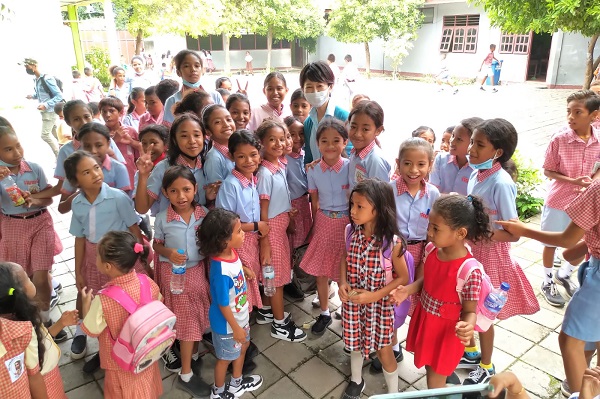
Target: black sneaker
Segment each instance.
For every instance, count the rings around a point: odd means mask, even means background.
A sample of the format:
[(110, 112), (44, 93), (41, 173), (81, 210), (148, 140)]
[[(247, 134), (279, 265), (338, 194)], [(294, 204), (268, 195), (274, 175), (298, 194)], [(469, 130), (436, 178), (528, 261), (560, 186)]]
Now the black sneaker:
[(304, 299), (304, 293), (294, 284), (293, 283), (289, 283), (289, 284), (284, 285), (284, 294), (290, 299), (295, 302), (296, 301), (300, 301)]
[(561, 391), (562, 395), (566, 398), (568, 398), (571, 396), (572, 392), (569, 385), (568, 386), (568, 382), (566, 379), (562, 381), (561, 386)]
[(252, 359), (256, 357), (259, 353), (260, 352), (257, 346), (251, 340), (246, 351), (245, 356), (246, 359)]
[(140, 215), (141, 219), (139, 225), (140, 228), (149, 241), (151, 241), (153, 237), (152, 229), (150, 223), (150, 219), (149, 215), (145, 214), (146, 215)]
[(191, 364), (191, 368), (194, 375), (201, 376), (201, 372), (202, 364), (203, 362), (202, 357), (198, 357), (199, 358), (195, 360), (192, 358)]
[(83, 368), (83, 372), (88, 374), (92, 374), (96, 372), (100, 367), (100, 358), (99, 353), (96, 353), (91, 359), (84, 364)]
[(348, 356), (352, 355), (351, 354), (350, 348), (349, 350), (347, 347), (344, 347), (343, 350), (344, 354)]
[(499, 91), (495, 88), (493, 88), (492, 91), (492, 93), (496, 93)]
[(564, 307), (566, 301), (559, 293), (555, 283), (552, 281), (546, 284), (542, 283), (541, 290), (544, 298), (551, 306), (560, 307)]
[(58, 304), (60, 299), (60, 296), (56, 292), (55, 295), (50, 297), (50, 306), (49, 310), (51, 310), (55, 308)]
[(82, 358), (86, 356), (87, 350), (87, 335), (77, 335), (73, 340), (71, 346), (71, 355), (70, 355), (72, 359), (77, 360)]
[[(68, 336), (65, 330), (64, 329), (60, 331), (53, 337), (54, 342), (56, 343), (60, 343), (66, 341), (68, 338)], [(53, 323), (50, 319), (48, 322), (44, 323), (45, 328), (49, 328)]]
[[(378, 357), (376, 356), (375, 356), (372, 361), (370, 367), (370, 371), (374, 373), (381, 373), (383, 369), (382, 370), (382, 365)], [(403, 361), (403, 354), (401, 346), (399, 351), (393, 351), (397, 363)]]
[(484, 86), (480, 86), (480, 90), (483, 91), (487, 91), (482, 87)]
[(63, 288), (61, 283), (57, 283), (59, 284), (55, 287), (54, 288), (55, 293), (58, 294), (62, 293), (63, 289)]
[(327, 327), (332, 324), (332, 320), (331, 316), (327, 316), (323, 314), (319, 315), (316, 321), (311, 328), (311, 331), (313, 335), (315, 335), (320, 336), (324, 334)]
[(364, 378), (359, 385), (356, 383), (352, 381), (351, 380), (344, 392), (342, 399), (360, 399), (361, 394), (364, 390), (365, 386), (365, 383)]
[(554, 282), (564, 287), (566, 294), (570, 299), (579, 288), (579, 286), (572, 281), (570, 277), (561, 277), (559, 273), (560, 272), (556, 272), (554, 278)]
[(458, 376), (454, 371), (451, 375), (446, 378), (446, 384), (455, 386), (458, 385), (462, 385), (462, 384), (459, 377)]
[(335, 319), (340, 320), (342, 319), (341, 312), (342, 307), (340, 306), (339, 308), (334, 311), (333, 316)]
[(163, 354), (162, 358), (165, 364), (165, 368), (169, 371), (174, 373), (181, 371), (181, 361), (179, 351), (174, 343), (170, 349)]
[(476, 356), (470, 356), (465, 352), (464, 352), (456, 368), (459, 369), (474, 369), (478, 367), (481, 361), (481, 353), (479, 352), (478, 351)]
[(213, 386), (211, 389), (210, 399), (235, 399), (235, 395), (228, 391), (226, 387), (223, 392), (217, 393), (216, 391), (216, 387)]
[(494, 367), (490, 370), (485, 369), (480, 366), (478, 366), (475, 370), (469, 373), (469, 377), (463, 381), (463, 385), (472, 385), (486, 383), (490, 380), (492, 376), (496, 374)]
[(258, 375), (249, 375), (242, 378), (240, 385), (236, 386), (232, 386), (230, 382), (228, 387), (228, 391), (236, 397), (242, 396), (245, 392), (251, 392), (257, 390), (261, 386), (263, 382), (263, 378)]
[(271, 325), (271, 336), (275, 338), (291, 342), (300, 342), (306, 339), (307, 335), (302, 329), (298, 328), (292, 320), (289, 320), (283, 324), (281, 324), (274, 322)]
[[(261, 325), (273, 323), (274, 321), (273, 312), (272, 314), (272, 309), (258, 309), (256, 317), (256, 323)], [(291, 316), (288, 312), (284, 312), (284, 322), (291, 320)]]
[(177, 381), (177, 388), (195, 397), (206, 397), (211, 395), (212, 391), (211, 387), (198, 376), (193, 374), (189, 382), (184, 382), (181, 378), (181, 376), (178, 376)]

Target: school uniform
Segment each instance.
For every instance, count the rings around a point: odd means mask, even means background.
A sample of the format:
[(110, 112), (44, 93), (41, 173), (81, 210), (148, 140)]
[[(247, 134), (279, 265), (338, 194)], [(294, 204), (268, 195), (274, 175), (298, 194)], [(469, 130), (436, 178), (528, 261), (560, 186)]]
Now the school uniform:
[[(323, 119), (332, 117), (346, 123), (348, 118), (349, 112), (335, 105), (335, 103), (330, 99), (326, 108), (325, 114), (321, 120), (318, 120), (316, 107), (312, 107), (307, 118), (306, 118), (304, 122), (305, 150), (306, 152), (304, 160), (306, 164), (310, 163), (320, 158), (321, 154), (319, 150), (316, 135), (317, 129), (319, 124)], [(346, 148), (346, 153), (350, 154), (353, 145), (349, 139)]]
[(258, 128), (265, 119), (272, 119), (283, 123), (283, 121), (287, 116), (291, 115), (291, 109), (283, 104), (281, 104), (281, 108), (279, 111), (267, 103), (262, 105), (258, 107), (254, 107), (251, 112), (251, 117), (247, 127), (249, 130), (254, 131)]
[(432, 170), (432, 171), (429, 177), (429, 182), (437, 187), (441, 193), (446, 193), (455, 192), (462, 195), (467, 195), (467, 186), (473, 170), (468, 162), (461, 168), (456, 161), (456, 157), (446, 152), (441, 152), (436, 156)]
[[(67, 143), (63, 146), (60, 149), (57, 157), (57, 161), (54, 174), (54, 177), (59, 180), (64, 181), (66, 180), (66, 174), (64, 168), (64, 162), (66, 158), (74, 152), (78, 150), (83, 150), (81, 142), (74, 137), (73, 140)], [(122, 163), (125, 163), (125, 159), (113, 139), (111, 137), (109, 145), (111, 149), (114, 153), (116, 160)]]
[(294, 219), (294, 223), (295, 231), (289, 236), (291, 251), (292, 250), (304, 244), (310, 231), (313, 222), (310, 202), (308, 192), (308, 182), (306, 170), (304, 164), (304, 151), (301, 149), (299, 153), (292, 152), (285, 156), (287, 163), (286, 172), (286, 176), (290, 193), (291, 203), (291, 207), (298, 211)]
[(269, 200), (268, 213), (268, 222), (270, 230), (267, 236), (271, 247), (271, 258), (275, 271), (274, 286), (278, 287), (288, 284), (291, 280), (291, 256), (289, 244), (286, 231), (290, 221), (289, 212), (291, 208), (291, 201), (284, 166), (281, 162), (277, 162), (277, 166), (266, 160), (263, 160), (257, 174), (258, 181), (257, 190), (259, 194), (259, 198)]
[[(498, 315), (501, 320), (520, 314), (535, 314), (540, 308), (537, 299), (530, 284), (521, 268), (510, 254), (511, 242), (503, 242), (492, 241), (486, 242), (471, 243), (472, 255), (482, 264), (494, 287), (499, 287), (502, 282), (507, 282), (510, 286), (510, 291), (507, 302)], [(515, 204), (516, 192), (516, 185), (510, 176), (501, 166), (500, 162), (495, 162), (490, 170), (474, 171), (470, 178), (468, 186), (468, 193), (474, 196), (479, 196), (483, 201), (486, 211), (489, 216), (492, 229), (502, 229), (494, 223), (498, 220), (507, 220), (518, 217)]]
[(137, 133), (139, 130), (141, 116), (134, 109), (134, 111), (124, 116), (122, 120), (122, 125), (125, 126), (132, 127)]
[[(146, 399), (159, 398), (163, 391), (158, 361), (140, 373), (136, 374), (122, 370), (111, 355), (112, 347), (112, 337), (118, 336), (129, 314), (120, 304), (108, 297), (100, 294), (94, 297), (89, 311), (81, 325), (85, 334), (91, 337), (98, 337), (101, 368), (105, 370), (104, 389), (105, 398), (142, 398)], [(140, 283), (136, 272), (131, 272), (113, 279), (107, 285), (120, 287), (124, 291), (138, 304), (140, 297)], [(159, 289), (155, 282), (149, 281), (153, 299), (161, 300)]]
[[(137, 223), (139, 219), (133, 207), (132, 201), (124, 192), (110, 187), (104, 182), (98, 196), (91, 205), (82, 191), (72, 200), (72, 213), (70, 229), (70, 233), (77, 238), (85, 237), (85, 257), (82, 264), (82, 272), (85, 278), (87, 287), (97, 291), (107, 283), (109, 278), (98, 271), (96, 267), (96, 245), (103, 235), (110, 231), (128, 231), (129, 227)], [(136, 264), (136, 270), (143, 271), (140, 260)]]
[(207, 184), (211, 184), (220, 181), (224, 181), (227, 176), (231, 173), (235, 166), (228, 148), (226, 145), (222, 145), (213, 141), (211, 149), (207, 153), (204, 163), (204, 170)]
[(184, 341), (201, 341), (203, 332), (209, 327), (208, 316), (208, 311), (210, 304), (209, 287), (206, 275), (204, 256), (199, 253), (196, 241), (196, 233), (208, 211), (205, 207), (197, 205), (188, 224), (181, 217), (171, 206), (157, 215), (154, 225), (155, 233), (154, 242), (162, 244), (168, 248), (184, 249), (187, 258), (186, 265), (185, 286), (182, 294), (171, 294), (170, 288), (171, 274), (171, 264), (168, 258), (161, 255), (158, 256), (159, 262), (157, 274), (160, 274), (159, 285), (165, 304), (177, 317), (175, 328), (177, 335), (177, 339)]
[[(124, 164), (125, 164), (128, 174), (130, 182), (130, 187), (132, 187), (134, 183), (134, 176), (137, 169), (135, 161), (140, 155), (138, 150), (134, 149), (130, 143), (126, 143), (119, 140), (115, 140), (116, 144), (119, 149), (125, 160)], [(137, 130), (133, 127), (120, 124), (119, 128), (121, 128), (130, 136), (131, 140), (139, 142), (139, 138)], [(111, 130), (111, 137), (114, 137), (115, 133)]]
[[(106, 155), (104, 160), (100, 166), (101, 166), (103, 174), (103, 182), (112, 187), (127, 192), (131, 191), (132, 187), (126, 167), (118, 161)], [(60, 192), (66, 195), (71, 195), (78, 190), (67, 180), (65, 180)]]
[(354, 188), (358, 182), (368, 178), (376, 178), (385, 182), (390, 182), (390, 175), (391, 165), (385, 160), (382, 149), (373, 141), (368, 146), (357, 152), (356, 149), (351, 150), (350, 159), (349, 180), (350, 184), (350, 191)]
[[(24, 206), (15, 206), (5, 189), (0, 189), (0, 205), (2, 209), (0, 228), (1, 233), (0, 248), (0, 259), (13, 262), (21, 265), (30, 277), (37, 271), (50, 271), (54, 262), (55, 242), (55, 233), (53, 220), (46, 207), (34, 206), (28, 208)], [(11, 174), (19, 189), (34, 194), (50, 187), (42, 168), (35, 163), (22, 160), (19, 171), (15, 175)]]
[[(175, 115), (173, 113), (173, 109), (175, 104), (182, 101), (184, 96), (182, 88), (167, 99), (164, 105), (163, 125), (170, 127), (175, 119)], [(221, 96), (218, 92), (209, 90), (205, 90), (201, 85), (198, 89), (192, 89), (192, 91), (199, 91), (197, 90), (206, 91), (210, 95), (214, 103), (219, 105), (226, 106)]]
[(149, 125), (154, 124), (161, 125), (163, 120), (164, 113), (164, 109), (163, 111), (161, 111), (159, 115), (155, 118), (148, 112), (147, 112), (140, 116), (138, 128), (138, 132), (139, 132)]
[(313, 168), (308, 171), (308, 185), (309, 193), (318, 195), (319, 205), (320, 210), (316, 213), (314, 235), (299, 266), (306, 272), (314, 276), (324, 276), (339, 282), (341, 259), (345, 252), (345, 227), (349, 223), (348, 198), (349, 180), (348, 182), (349, 162), (346, 158), (340, 158), (335, 165), (329, 166), (322, 160)]
[[(252, 180), (248, 180), (243, 174), (233, 169), (230, 175), (226, 177), (218, 191), (216, 200), (215, 207), (226, 209), (238, 214), (242, 223), (252, 223), (260, 221), (260, 204), (259, 195), (257, 189), (257, 179), (254, 175)], [(247, 267), (253, 270), (256, 276), (255, 280), (247, 280), (248, 297), (250, 309), (254, 306), (261, 308), (262, 302), (258, 286), (258, 282), (262, 277), (262, 268), (260, 263), (259, 250), (259, 237), (258, 232), (245, 232), (243, 247), (237, 250), (239, 256), (243, 264)]]
[(3, 397), (14, 399), (30, 399), (31, 395), (29, 387), (29, 377), (40, 373), (38, 351), (38, 341), (34, 328), (30, 322), (26, 321), (15, 321), (0, 317), (0, 361), (3, 367), (0, 367), (0, 391)]
[(47, 394), (49, 399), (67, 399), (64, 388), (62, 379), (59, 368), (59, 362), (61, 355), (61, 351), (46, 328), (42, 326), (41, 329), (44, 337), (43, 342), (45, 349), (43, 365), (41, 371), (46, 387)]

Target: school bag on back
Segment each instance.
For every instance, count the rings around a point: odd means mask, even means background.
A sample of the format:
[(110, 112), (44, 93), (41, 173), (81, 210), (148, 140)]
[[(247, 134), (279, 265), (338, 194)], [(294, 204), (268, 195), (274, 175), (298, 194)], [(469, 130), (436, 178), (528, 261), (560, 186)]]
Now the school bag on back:
[(147, 275), (137, 274), (140, 284), (140, 300), (138, 304), (126, 293), (119, 287), (112, 285), (98, 292), (118, 302), (129, 314), (116, 340), (111, 336), (113, 347), (111, 353), (112, 358), (123, 369), (137, 374), (143, 371), (159, 359), (171, 346), (175, 340), (174, 326), (177, 318), (162, 302), (152, 299), (151, 288)]

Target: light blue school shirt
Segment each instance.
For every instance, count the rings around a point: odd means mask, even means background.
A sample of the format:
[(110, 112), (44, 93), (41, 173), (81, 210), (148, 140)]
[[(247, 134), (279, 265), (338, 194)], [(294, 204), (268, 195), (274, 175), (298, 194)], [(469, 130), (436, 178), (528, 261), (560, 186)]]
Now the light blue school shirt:
[[(168, 157), (156, 164), (147, 181), (147, 186), (148, 194), (157, 202), (159, 202), (159, 212), (165, 211), (170, 204), (169, 200), (162, 194), (162, 183), (165, 172), (171, 166), (168, 161)], [(200, 157), (197, 158), (195, 168), (189, 168), (182, 155), (179, 155), (174, 165), (180, 165), (188, 167), (195, 177), (198, 188), (194, 199), (201, 205), (206, 205), (206, 197), (204, 187), (206, 183), (205, 177), (200, 159)]]
[(493, 222), (500, 220), (508, 220), (514, 218), (518, 218), (515, 201), (517, 193), (516, 186), (509, 174), (502, 168), (500, 162), (495, 162), (491, 169), (480, 172), (476, 170), (471, 174), (468, 186), (468, 194), (481, 197), (490, 219), (492, 229), (503, 229)]
[(349, 162), (347, 158), (340, 158), (336, 164), (332, 166), (328, 165), (322, 160), (313, 168), (307, 172), (308, 178), (308, 187), (309, 193), (317, 193), (319, 202), (320, 209), (330, 211), (348, 211), (348, 196), (349, 182), (348, 178)]
[(291, 209), (291, 201), (284, 165), (278, 161), (278, 165), (273, 165), (270, 161), (263, 160), (257, 174), (258, 182), (257, 188), (260, 199), (269, 199), (268, 218), (272, 219), (282, 213), (287, 212)]
[(212, 147), (208, 152), (205, 159), (203, 168), (206, 178), (206, 183), (211, 184), (220, 181), (224, 181), (227, 176), (231, 173), (235, 166), (234, 162), (230, 157), (228, 148), (213, 141)]
[[(42, 191), (50, 186), (43, 170), (40, 166), (34, 163), (23, 160), (20, 163), (20, 170), (15, 174), (11, 174), (11, 176), (16, 183), (19, 189), (28, 191), (32, 194)], [(2, 188), (0, 188), (0, 202), (3, 214), (8, 215), (17, 215), (27, 213), (32, 213), (47, 208), (42, 206), (35, 206), (29, 207), (21, 206), (15, 207), (7, 192)]]
[(293, 152), (285, 156), (287, 161), (286, 174), (291, 200), (294, 200), (304, 195), (308, 192), (308, 182), (306, 170), (304, 163), (304, 151), (302, 150), (297, 154)]
[[(154, 237), (155, 241), (161, 243), (167, 248), (183, 249), (187, 255), (186, 268), (197, 266), (204, 256), (200, 254), (196, 242), (196, 232), (200, 226), (208, 211), (204, 206), (197, 205), (191, 215), (189, 224), (184, 221), (179, 214), (175, 212), (171, 206), (158, 214), (155, 220), (154, 227), (155, 232)], [(159, 255), (160, 262), (169, 262), (169, 258)]]
[(401, 177), (390, 183), (394, 191), (396, 206), (398, 228), (407, 241), (418, 240), (426, 240), (429, 221), (429, 213), (434, 203), (440, 195), (439, 190), (432, 184), (422, 181), (421, 188), (414, 197), (409, 193), (408, 188), (404, 181)]
[(368, 178), (376, 178), (385, 182), (389, 182), (391, 166), (385, 159), (381, 149), (374, 141), (357, 153), (356, 149), (353, 149), (350, 156), (349, 175), (350, 191), (355, 187), (357, 183)]
[(437, 187), (441, 193), (446, 193), (455, 192), (463, 195), (467, 195), (467, 188), (469, 180), (473, 170), (468, 162), (462, 167), (461, 169), (456, 161), (456, 157), (446, 152), (441, 152), (436, 156), (431, 174), (430, 175), (429, 182)]
[[(58, 154), (54, 177), (60, 180), (65, 180), (66, 176), (64, 168), (64, 162), (66, 158), (74, 152), (78, 150), (83, 150), (81, 142), (75, 139), (74, 139), (61, 147)], [(117, 160), (125, 165), (126, 162), (121, 152), (112, 138), (111, 138), (109, 143), (110, 147), (113, 151)]]
[(255, 176), (251, 182), (246, 177), (236, 170), (233, 170), (231, 174), (223, 181), (218, 191), (216, 200), (215, 207), (229, 210), (239, 215), (242, 223), (260, 222), (260, 203)]
[[(170, 124), (174, 121), (175, 117), (172, 111), (173, 105), (178, 102), (181, 102), (183, 98), (183, 94), (181, 90), (180, 90), (174, 94), (166, 100), (164, 107), (163, 121)], [(197, 90), (202, 90), (207, 92), (211, 97), (214, 103), (219, 105), (226, 106), (221, 96), (218, 92), (214, 91), (206, 91), (201, 85)]]
[(85, 196), (81, 191), (73, 200), (72, 203), (72, 212), (71, 223), (69, 233), (76, 237), (84, 237), (92, 243), (96, 243), (101, 239), (103, 235), (110, 231), (128, 231), (128, 228), (138, 223), (139, 218), (135, 211), (132, 200), (123, 191), (109, 187), (106, 183), (103, 183), (99, 195), (91, 205)]
[[(131, 184), (126, 166), (114, 159), (106, 155), (105, 159), (101, 166), (103, 174), (103, 179), (105, 183), (114, 188), (129, 192), (132, 189)], [(62, 187), (61, 192), (67, 195), (73, 194), (76, 190), (66, 178)]]

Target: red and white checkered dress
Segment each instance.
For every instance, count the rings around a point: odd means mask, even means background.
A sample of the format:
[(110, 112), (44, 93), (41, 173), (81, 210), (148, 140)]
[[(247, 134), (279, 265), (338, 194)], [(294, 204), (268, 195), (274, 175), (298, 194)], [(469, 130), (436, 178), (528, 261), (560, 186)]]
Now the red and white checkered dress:
[(0, 216), (2, 222), (0, 225), (2, 230), (0, 244), (0, 259), (16, 263), (22, 266), (26, 272), (28, 276), (32, 276), (35, 271), (50, 271), (54, 262), (55, 242), (55, 232), (51, 215), (48, 211), (36, 217), (29, 219), (20, 219), (14, 218), (4, 215)]
[[(468, 252), (465, 257), (449, 261), (441, 261), (437, 256), (438, 249), (434, 249), (427, 257), (424, 267), (424, 280), (420, 300), (411, 319), (406, 344), (406, 350), (414, 352), (415, 357), (414, 362), (416, 367), (429, 366), (437, 373), (448, 376), (454, 371), (464, 351), (464, 346), (456, 336), (455, 327), (460, 318), (462, 307), (459, 296), (456, 290), (458, 270), (465, 260), (472, 257)], [(461, 292), (463, 300), (474, 301), (478, 300), (482, 281), (482, 276), (479, 270), (475, 269), (465, 283)]]
[(255, 273), (256, 277), (255, 279), (251, 280), (246, 279), (248, 299), (249, 309), (251, 312), (253, 307), (263, 308), (262, 301), (258, 285), (259, 281), (262, 280), (262, 269), (260, 263), (259, 250), (258, 233), (254, 232), (245, 232), (243, 247), (237, 250), (239, 258), (244, 266), (251, 269)]
[(305, 243), (313, 223), (311, 207), (308, 195), (304, 195), (291, 201), (291, 207), (298, 210), (298, 212), (293, 220), (295, 229), (293, 233), (289, 235), (290, 243), (290, 247), (292, 251)]
[[(342, 317), (343, 339), (346, 348), (352, 351), (361, 351), (366, 357), (370, 353), (390, 345), (392, 341), (394, 314), (393, 307), (388, 298), (388, 296), (376, 302), (362, 305), (349, 302), (342, 303)], [(347, 280), (352, 290), (358, 288), (373, 291), (377, 291), (386, 285), (385, 273), (380, 262), (380, 245), (368, 245), (375, 239), (365, 237), (361, 226), (357, 226), (352, 236), (347, 258)]]
[[(9, 320), (4, 318), (0, 318), (0, 347), (3, 346), (6, 351), (0, 358), (0, 391), (2, 398), (21, 399), (29, 399), (31, 396), (28, 377), (39, 373), (40, 369), (38, 365), (31, 369), (26, 367), (26, 363), (39, 363), (37, 356), (37, 348), (30, 348), (30, 352), (35, 356), (35, 362), (28, 362), (28, 358), (25, 357), (22, 363), (17, 357), (23, 354), (27, 356), (27, 349), (30, 345), (32, 341), (32, 336), (35, 336), (31, 322)], [(20, 371), (19, 375), (13, 374), (14, 383), (11, 379), (11, 372), (8, 370), (14, 371)]]
[(339, 218), (331, 218), (325, 215), (322, 211), (317, 211), (313, 237), (299, 266), (307, 273), (314, 276), (325, 276), (335, 281), (339, 281), (341, 260), (345, 252), (345, 228), (350, 219), (346, 216)]
[(46, 388), (48, 399), (67, 399), (64, 389), (63, 383), (59, 369), (58, 365), (49, 372), (43, 376), (44, 381)]
[(287, 284), (291, 281), (291, 255), (288, 237), (287, 236), (287, 229), (290, 219), (288, 212), (284, 212), (268, 220), (268, 224), (270, 229), (267, 237), (269, 241), (271, 249), (271, 262), (274, 267), (275, 275), (274, 283), (275, 287), (281, 287)]

